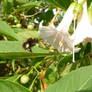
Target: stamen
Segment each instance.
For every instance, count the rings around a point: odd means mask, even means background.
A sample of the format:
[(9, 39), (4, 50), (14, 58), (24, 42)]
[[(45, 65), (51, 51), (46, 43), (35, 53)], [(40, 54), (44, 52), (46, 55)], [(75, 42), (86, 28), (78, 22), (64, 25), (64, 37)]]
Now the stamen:
[(59, 43), (60, 48), (61, 47), (62, 47), (63, 44), (61, 40)]
[[(75, 46), (73, 41), (73, 62), (75, 62)], [(75, 29), (76, 19), (76, 14), (74, 17), (74, 31), (75, 33)]]

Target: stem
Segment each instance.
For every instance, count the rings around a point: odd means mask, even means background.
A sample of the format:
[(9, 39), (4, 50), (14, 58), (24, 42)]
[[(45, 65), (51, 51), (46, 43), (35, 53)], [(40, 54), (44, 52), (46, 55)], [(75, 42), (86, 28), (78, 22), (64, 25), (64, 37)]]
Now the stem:
[(29, 87), (29, 90), (31, 90), (33, 86), (35, 81), (37, 78), (39, 74), (37, 74), (32, 83)]
[[(33, 86), (36, 79), (37, 79), (38, 75), (40, 75), (40, 72), (36, 69), (35, 65), (33, 68), (34, 68), (37, 73), (37, 74), (32, 83), (29, 87), (29, 90), (31, 90)], [(28, 76), (30, 74), (32, 70), (27, 74)]]
[(33, 66), (31, 69), (27, 74), (28, 76), (32, 73), (33, 69)]
[(40, 74), (40, 72), (36, 69), (35, 65), (33, 68), (36, 70), (37, 74)]
[(15, 59), (14, 61), (13, 59), (12, 64), (13, 71), (15, 71)]
[[(73, 62), (75, 62), (75, 46), (73, 41)], [(75, 24), (76, 20), (76, 16), (75, 14), (74, 21), (74, 33), (75, 31), (75, 26), (76, 22)]]
[(61, 9), (59, 7), (56, 13), (52, 19), (50, 23), (51, 24), (52, 24), (59, 13), (60, 13)]

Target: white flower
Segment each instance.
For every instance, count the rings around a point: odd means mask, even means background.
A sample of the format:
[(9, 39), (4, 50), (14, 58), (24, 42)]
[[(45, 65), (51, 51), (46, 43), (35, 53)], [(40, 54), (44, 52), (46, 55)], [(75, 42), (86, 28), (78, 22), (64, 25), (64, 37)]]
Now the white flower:
[(74, 51), (73, 50), (73, 40), (71, 38), (70, 34), (68, 32), (70, 24), (71, 24), (74, 17), (73, 11), (74, 7), (75, 6), (70, 6), (66, 12), (61, 22), (57, 27), (56, 29), (54, 25), (54, 24), (49, 25), (51, 26), (42, 26), (42, 22), (43, 23), (42, 21), (39, 26), (39, 31), (41, 38), (43, 38), (44, 41), (49, 43), (49, 44), (53, 45), (55, 49), (57, 49), (60, 53), (62, 51), (62, 47), (64, 47), (65, 51), (70, 52)]
[(83, 11), (82, 15), (80, 19), (78, 19), (78, 22), (76, 30), (72, 36), (71, 38), (74, 39), (74, 45), (76, 45), (84, 41), (85, 40), (86, 41), (90, 41), (88, 39), (92, 38), (92, 27), (89, 20), (87, 12), (87, 3), (86, 0), (83, 6)]
[(59, 25), (58, 25), (56, 29), (59, 31), (62, 31), (68, 33), (69, 27), (72, 22), (72, 21), (74, 18), (74, 12), (73, 14), (74, 7), (75, 6), (71, 5), (70, 6), (66, 12), (62, 20)]

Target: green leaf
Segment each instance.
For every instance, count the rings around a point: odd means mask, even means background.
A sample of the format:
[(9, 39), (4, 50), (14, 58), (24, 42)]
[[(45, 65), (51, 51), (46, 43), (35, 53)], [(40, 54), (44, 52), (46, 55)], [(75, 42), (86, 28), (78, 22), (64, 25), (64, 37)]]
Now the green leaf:
[(4, 60), (0, 61), (0, 65), (1, 64), (7, 63), (7, 61), (2, 61)]
[(92, 43), (88, 42), (85, 47), (84, 54), (85, 55), (91, 52), (91, 44)]
[(70, 62), (71, 64), (72, 60), (72, 54), (69, 54), (65, 56), (60, 59), (58, 64), (57, 67), (58, 71), (60, 72), (62, 67), (66, 66), (66, 64)]
[(17, 10), (13, 12), (18, 12), (23, 10), (24, 9), (28, 9), (36, 6), (40, 6), (41, 2), (42, 1), (32, 1), (28, 2), (22, 5), (17, 9), (15, 9)]
[(47, 55), (51, 55), (54, 53), (49, 53), (48, 50), (45, 50), (39, 47), (40, 48), (36, 47), (38, 48), (34, 47), (33, 48), (32, 52), (34, 53), (32, 53), (28, 51), (24, 50), (22, 46), (23, 42), (19, 41), (0, 41), (0, 58), (5, 59), (10, 59), (23, 58), (32, 58), (39, 57), (43, 57)]
[(18, 40), (18, 38), (16, 34), (15, 34), (13, 29), (5, 22), (4, 21), (0, 21), (0, 35), (6, 36), (7, 37), (12, 40)]
[(11, 11), (13, 7), (13, 0), (4, 0), (3, 5), (3, 9), (5, 13), (9, 14)]
[(46, 90), (45, 92), (92, 92), (92, 66), (85, 66), (87, 67), (83, 67), (74, 71), (70, 72), (70, 73), (59, 80), (54, 84), (49, 86)]
[(63, 73), (62, 71), (61, 76), (65, 76), (66, 75), (70, 72), (73, 65), (74, 64), (68, 64), (65, 68), (64, 70), (63, 68)]
[(32, 52), (35, 53), (49, 53), (49, 50), (44, 49), (36, 46), (32, 47)]
[(39, 38), (39, 34), (38, 31), (30, 31), (26, 30), (22, 32), (18, 32), (17, 35), (19, 38), (19, 39), (24, 41), (25, 40), (32, 37), (37, 38)]
[(44, 79), (45, 83), (49, 84), (55, 82), (56, 78), (55, 65), (53, 64), (51, 64), (49, 68), (47, 70), (45, 74), (45, 75)]
[(0, 58), (6, 58), (4, 59), (9, 58), (7, 59), (14, 58), (18, 58), (22, 56), (22, 55), (25, 56), (28, 54), (30, 54), (22, 48), (22, 42), (18, 41), (0, 41)]
[(14, 4), (18, 4), (16, 5), (21, 4), (19, 5), (26, 3), (28, 1), (24, 0), (14, 0)]
[(45, 0), (48, 2), (53, 5), (53, 6), (62, 8), (62, 9), (66, 10), (73, 1), (74, 0)]
[(0, 0), (0, 4), (2, 1), (4, 0)]
[(15, 82), (20, 78), (22, 74), (19, 74), (12, 76), (6, 79), (7, 80), (14, 82)]
[(92, 0), (87, 0), (87, 4), (89, 8), (90, 4), (91, 6)]
[(0, 92), (7, 92), (5, 91), (10, 92), (30, 92), (28, 89), (21, 85), (7, 80), (0, 80)]
[(43, 57), (40, 57), (32, 59), (32, 66), (39, 67), (40, 64), (42, 63)]

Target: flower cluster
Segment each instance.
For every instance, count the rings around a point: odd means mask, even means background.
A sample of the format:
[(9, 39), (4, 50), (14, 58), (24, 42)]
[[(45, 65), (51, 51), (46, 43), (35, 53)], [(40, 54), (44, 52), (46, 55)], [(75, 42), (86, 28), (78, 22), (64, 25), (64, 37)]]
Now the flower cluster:
[[(90, 23), (87, 12), (87, 2), (85, 1), (82, 6), (83, 7), (81, 15), (79, 15), (81, 17), (78, 17), (78, 21), (77, 26), (75, 30), (71, 36), (68, 31), (71, 24), (74, 19), (74, 18), (78, 16), (78, 14), (77, 12), (74, 12), (75, 8), (75, 4), (70, 5), (70, 6), (67, 10), (62, 20), (58, 26), (56, 27), (55, 28), (54, 24), (50, 24), (49, 26), (43, 26), (42, 24), (43, 22), (40, 23), (39, 27), (39, 31), (41, 38), (43, 38), (44, 41), (54, 46), (54, 48), (58, 50), (60, 53), (63, 49), (63, 51), (68, 52), (72, 52), (73, 50), (73, 46), (75, 46), (79, 44), (80, 43), (85, 41), (86, 42), (90, 40), (87, 40), (92, 38), (92, 25)], [(79, 49), (78, 47), (76, 50), (75, 48), (75, 52), (80, 50)]]

